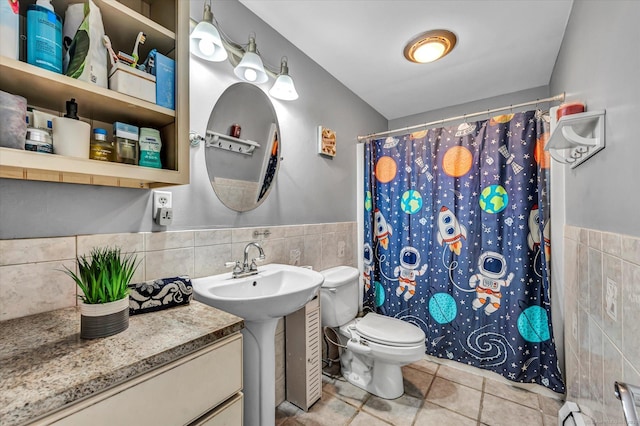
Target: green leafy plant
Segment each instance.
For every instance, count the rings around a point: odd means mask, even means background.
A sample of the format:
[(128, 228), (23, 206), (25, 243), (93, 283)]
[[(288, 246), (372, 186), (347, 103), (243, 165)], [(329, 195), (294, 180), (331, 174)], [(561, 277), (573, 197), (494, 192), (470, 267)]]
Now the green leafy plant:
[(120, 248), (107, 248), (94, 248), (88, 256), (84, 255), (77, 258), (78, 266), (78, 274), (66, 267), (64, 272), (74, 280), (84, 294), (79, 296), (86, 304), (101, 304), (116, 301), (127, 297), (129, 293), (128, 285), (140, 262), (134, 253), (122, 255)]

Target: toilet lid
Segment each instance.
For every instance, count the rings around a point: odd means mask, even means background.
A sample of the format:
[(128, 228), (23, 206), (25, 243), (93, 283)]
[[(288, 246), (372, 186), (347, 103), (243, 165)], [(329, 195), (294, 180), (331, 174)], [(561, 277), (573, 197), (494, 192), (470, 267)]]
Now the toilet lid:
[(378, 343), (399, 346), (411, 346), (423, 343), (425, 339), (425, 334), (419, 327), (398, 319), (373, 313), (369, 313), (356, 322), (356, 330), (361, 336)]

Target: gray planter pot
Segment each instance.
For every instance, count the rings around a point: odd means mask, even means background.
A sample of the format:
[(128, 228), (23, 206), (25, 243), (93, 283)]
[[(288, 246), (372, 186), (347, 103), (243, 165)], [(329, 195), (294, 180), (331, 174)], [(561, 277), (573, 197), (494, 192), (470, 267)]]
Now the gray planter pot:
[(120, 300), (103, 304), (81, 304), (81, 330), (80, 337), (86, 339), (91, 339), (105, 337), (117, 334), (127, 329), (129, 324), (129, 298), (127, 297)]

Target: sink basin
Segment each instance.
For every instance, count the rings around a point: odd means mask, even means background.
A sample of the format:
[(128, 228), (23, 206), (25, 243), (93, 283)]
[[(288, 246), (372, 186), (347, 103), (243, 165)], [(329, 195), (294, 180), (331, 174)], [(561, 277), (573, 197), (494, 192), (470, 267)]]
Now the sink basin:
[(276, 319), (294, 312), (302, 307), (316, 295), (323, 282), (323, 276), (318, 272), (294, 266), (279, 264), (269, 264), (258, 268), (258, 274), (241, 278), (232, 278), (231, 273), (217, 275), (194, 279), (192, 281), (196, 300), (206, 304), (241, 317), (247, 321), (264, 321), (270, 319)]

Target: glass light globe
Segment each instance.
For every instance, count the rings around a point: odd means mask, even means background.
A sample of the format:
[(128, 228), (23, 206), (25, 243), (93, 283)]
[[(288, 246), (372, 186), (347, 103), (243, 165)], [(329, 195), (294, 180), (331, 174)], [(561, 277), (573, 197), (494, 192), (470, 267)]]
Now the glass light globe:
[(215, 51), (215, 47), (214, 43), (210, 40), (204, 39), (205, 38), (199, 40), (198, 46), (203, 55), (209, 56), (213, 55), (214, 51)]
[(251, 82), (255, 81), (257, 77), (257, 73), (254, 69), (248, 68), (244, 70), (244, 76), (246, 80)]
[(444, 52), (446, 48), (444, 44), (438, 41), (431, 41), (424, 44), (419, 47), (414, 51), (413, 55), (416, 61), (420, 63), (426, 63), (431, 62), (441, 57)]

